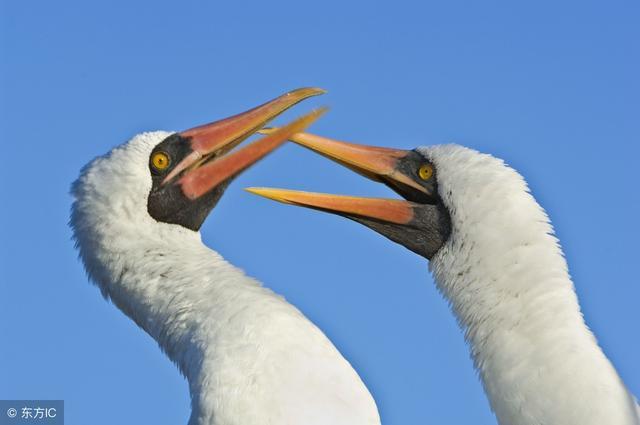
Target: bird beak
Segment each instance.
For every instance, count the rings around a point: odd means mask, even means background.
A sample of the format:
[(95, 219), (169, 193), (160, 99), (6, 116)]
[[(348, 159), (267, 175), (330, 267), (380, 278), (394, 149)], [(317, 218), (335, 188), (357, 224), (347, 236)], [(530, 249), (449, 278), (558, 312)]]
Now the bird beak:
[[(372, 180), (384, 183), (393, 188), (406, 186), (429, 195), (427, 190), (398, 168), (398, 161), (410, 154), (411, 151), (381, 147), (361, 145), (339, 141), (307, 133), (298, 133), (288, 139), (326, 157)], [(277, 131), (277, 128), (267, 128), (259, 131), (260, 133), (267, 134)]]
[(367, 218), (388, 223), (404, 225), (411, 223), (414, 217), (414, 209), (418, 204), (401, 200), (391, 199), (366, 198), (289, 190), (269, 188), (245, 188), (248, 192), (283, 203), (297, 206), (301, 206), (318, 210), (346, 216)]
[(285, 142), (294, 134), (304, 130), (326, 112), (326, 108), (321, 108), (313, 111), (297, 119), (289, 124), (241, 149), (229, 154), (221, 156), (220, 151), (229, 149), (229, 144), (237, 144), (235, 139), (214, 151), (215, 159), (195, 165), (179, 178), (178, 182), (184, 195), (191, 200), (197, 199), (222, 183), (236, 176), (267, 155)]
[(307, 98), (325, 93), (321, 88), (303, 88), (292, 91), (255, 108), (237, 115), (178, 133), (187, 143), (191, 152), (178, 163), (162, 181), (163, 186), (170, 182), (177, 182), (182, 186), (184, 194), (194, 200), (214, 186), (207, 183), (218, 182), (232, 177), (249, 166), (286, 141), (293, 128), (305, 128), (321, 115), (322, 111), (316, 112), (286, 127), (282, 133), (278, 132), (270, 135), (243, 150), (226, 157), (226, 161), (221, 161), (223, 155), (245, 140), (270, 121), (294, 105)]
[[(296, 133), (290, 140), (335, 161), (372, 180), (384, 183), (393, 188), (407, 187), (425, 194), (427, 190), (415, 182), (397, 167), (398, 161), (408, 155), (411, 151), (360, 145), (338, 141), (307, 133)], [(418, 204), (402, 200), (367, 198), (316, 193), (267, 188), (247, 188), (249, 192), (284, 203), (301, 206), (351, 217), (367, 218), (379, 221), (396, 224), (407, 224), (411, 222), (414, 216), (414, 209)], [(263, 129), (261, 133), (272, 134), (278, 129)]]
[[(337, 141), (309, 134), (299, 133), (292, 136), (291, 140), (339, 163), (368, 178), (384, 183), (405, 199), (379, 199), (293, 191), (281, 189), (261, 188), (247, 188), (249, 192), (277, 201), (340, 215), (360, 223), (427, 259), (431, 259), (445, 243), (451, 232), (451, 220), (448, 212), (438, 195), (434, 179), (421, 179), (430, 181), (423, 186), (418, 181), (421, 167), (416, 167), (426, 159), (417, 152), (359, 145)], [(269, 129), (267, 133), (275, 130)]]

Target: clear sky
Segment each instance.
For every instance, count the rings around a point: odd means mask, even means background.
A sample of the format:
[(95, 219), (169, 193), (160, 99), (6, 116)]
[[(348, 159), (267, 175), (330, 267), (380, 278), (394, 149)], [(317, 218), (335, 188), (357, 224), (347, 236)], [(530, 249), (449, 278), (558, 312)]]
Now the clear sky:
[[(0, 172), (0, 398), (65, 399), (68, 424), (185, 424), (189, 415), (188, 386), (150, 338), (114, 307), (106, 303), (87, 279), (73, 247), (67, 222), (70, 205), (69, 186), (85, 163), (143, 130), (179, 130), (239, 112), (294, 88), (313, 85), (330, 90), (328, 95), (308, 101), (283, 116), (278, 124), (323, 104), (333, 109), (312, 128), (317, 133), (368, 144), (412, 148), (418, 145), (457, 142), (500, 157), (521, 171), (551, 217), (564, 248), (587, 321), (632, 392), (640, 396), (640, 281), (637, 277), (640, 201), (637, 183), (640, 134), (640, 4), (636, 1), (540, 1), (536, 2), (380, 1), (109, 1), (56, 1), (0, 1), (0, 119), (2, 163)], [(376, 399), (385, 424), (494, 424), (495, 420), (471, 364), (461, 333), (428, 273), (426, 261), (365, 228), (338, 217), (272, 203), (242, 191), (245, 186), (275, 186), (368, 196), (393, 196), (390, 191), (294, 145), (287, 145), (235, 181), (202, 229), (204, 242), (294, 303), (327, 333), (364, 379)]]

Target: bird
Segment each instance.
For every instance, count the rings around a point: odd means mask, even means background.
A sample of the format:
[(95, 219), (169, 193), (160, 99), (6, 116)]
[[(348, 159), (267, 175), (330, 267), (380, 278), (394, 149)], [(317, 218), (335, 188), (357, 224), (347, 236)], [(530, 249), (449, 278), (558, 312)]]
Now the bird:
[(462, 329), (491, 407), (500, 425), (640, 425), (640, 408), (585, 323), (563, 253), (548, 216), (532, 195), (524, 178), (514, 169), (498, 158), (455, 144), (425, 146), (407, 150), (358, 145), (307, 133), (293, 135), (291, 140), (393, 190), (405, 199), (377, 199), (258, 187), (246, 189), (252, 193), (284, 203), (336, 214), (360, 223), (427, 259), (437, 287), (449, 303)]
[[(187, 379), (191, 401), (190, 425), (327, 425), (380, 425), (380, 419), (375, 401), (358, 374), (322, 331), (294, 306), (203, 244), (199, 229), (234, 177), (286, 141), (292, 134), (302, 131), (323, 113), (322, 109), (314, 111), (241, 149), (232, 149), (286, 109), (309, 97), (324, 93), (322, 89), (304, 88), (290, 92), (249, 111), (215, 122), (180, 132), (155, 131), (142, 133), (86, 165), (72, 186), (73, 201), (70, 222), (79, 256), (91, 281), (95, 283), (103, 295), (154, 339)], [(237, 229), (238, 244), (249, 237)]]

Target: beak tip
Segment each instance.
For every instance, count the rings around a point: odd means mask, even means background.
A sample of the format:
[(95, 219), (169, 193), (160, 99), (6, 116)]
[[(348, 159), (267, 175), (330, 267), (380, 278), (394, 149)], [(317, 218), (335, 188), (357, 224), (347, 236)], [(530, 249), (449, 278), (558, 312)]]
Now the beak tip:
[(268, 188), (258, 187), (246, 187), (248, 188), (244, 188), (244, 190), (255, 195), (261, 196), (264, 197), (268, 197), (268, 192), (269, 192)]
[(302, 88), (296, 89), (288, 93), (287, 92), (287, 96), (297, 96), (305, 98), (315, 96), (321, 95), (327, 93), (327, 90), (317, 87), (304, 87)]
[(246, 191), (255, 195), (271, 200), (282, 203), (288, 204), (293, 203), (285, 196), (287, 191), (283, 190), (265, 187), (249, 187), (244, 189)]

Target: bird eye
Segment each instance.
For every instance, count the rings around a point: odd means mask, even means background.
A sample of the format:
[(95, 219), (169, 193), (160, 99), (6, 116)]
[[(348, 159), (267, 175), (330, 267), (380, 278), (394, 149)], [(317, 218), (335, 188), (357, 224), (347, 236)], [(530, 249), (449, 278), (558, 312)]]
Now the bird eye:
[(433, 173), (433, 169), (432, 165), (428, 164), (424, 164), (419, 168), (418, 173), (419, 177), (423, 180), (428, 180), (432, 177)]
[(151, 161), (153, 168), (159, 171), (165, 170), (170, 164), (170, 158), (168, 154), (160, 151), (153, 154)]

